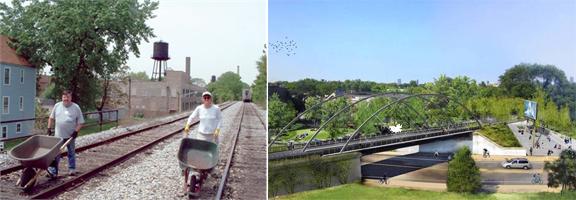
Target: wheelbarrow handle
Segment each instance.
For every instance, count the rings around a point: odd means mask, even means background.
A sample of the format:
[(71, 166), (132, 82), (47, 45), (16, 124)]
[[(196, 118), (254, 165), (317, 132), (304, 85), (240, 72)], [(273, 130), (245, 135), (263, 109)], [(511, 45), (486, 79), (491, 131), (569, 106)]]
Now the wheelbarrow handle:
[(60, 151), (63, 151), (66, 147), (74, 138), (72, 137), (70, 138), (61, 146)]
[(35, 183), (35, 180), (39, 177), (45, 173), (42, 173), (46, 171), (42, 170), (38, 170), (37, 172), (36, 170), (36, 175), (31, 179), (30, 179), (24, 187), (24, 188), (28, 188), (29, 187), (34, 183)]

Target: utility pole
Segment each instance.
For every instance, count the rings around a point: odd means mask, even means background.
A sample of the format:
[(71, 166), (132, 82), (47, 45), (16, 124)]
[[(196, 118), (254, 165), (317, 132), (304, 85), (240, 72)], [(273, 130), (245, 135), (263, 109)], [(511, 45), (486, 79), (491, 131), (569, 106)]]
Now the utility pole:
[(128, 110), (129, 116), (132, 116), (131, 107), (131, 78), (129, 75), (128, 80), (129, 85), (128, 90), (128, 106), (129, 112)]

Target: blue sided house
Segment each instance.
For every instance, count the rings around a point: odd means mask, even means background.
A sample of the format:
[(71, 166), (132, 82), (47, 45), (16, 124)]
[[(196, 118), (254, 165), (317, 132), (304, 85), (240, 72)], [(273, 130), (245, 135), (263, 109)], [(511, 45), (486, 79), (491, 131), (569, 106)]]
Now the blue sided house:
[(0, 130), (1, 136), (0, 140), (25, 136), (31, 134), (34, 126), (35, 108), (36, 84), (36, 68), (29, 63), (26, 59), (18, 55), (15, 50), (8, 45), (9, 40), (6, 36), (0, 35), (0, 104)]

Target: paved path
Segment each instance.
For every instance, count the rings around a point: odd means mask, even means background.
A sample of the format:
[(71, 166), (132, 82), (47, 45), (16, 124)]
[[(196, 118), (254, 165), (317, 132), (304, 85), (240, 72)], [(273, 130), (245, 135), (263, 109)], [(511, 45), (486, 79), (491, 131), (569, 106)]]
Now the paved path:
[[(519, 122), (508, 124), (508, 126), (514, 134), (522, 146), (526, 149), (528, 153), (533, 139), (535, 144), (537, 141), (540, 145), (540, 149), (533, 145), (533, 150), (532, 155), (537, 156), (543, 156), (547, 155), (548, 150), (552, 151), (554, 156), (558, 156), (563, 149), (567, 149), (570, 145), (565, 144), (564, 141), (563, 136), (551, 130), (549, 135), (536, 133), (531, 136), (536, 138), (531, 138), (530, 134), (526, 131), (522, 134), (519, 127), (526, 127), (526, 121)], [(576, 140), (572, 140), (571, 145), (572, 149), (576, 149)], [(554, 147), (555, 145), (560, 147), (560, 149)]]

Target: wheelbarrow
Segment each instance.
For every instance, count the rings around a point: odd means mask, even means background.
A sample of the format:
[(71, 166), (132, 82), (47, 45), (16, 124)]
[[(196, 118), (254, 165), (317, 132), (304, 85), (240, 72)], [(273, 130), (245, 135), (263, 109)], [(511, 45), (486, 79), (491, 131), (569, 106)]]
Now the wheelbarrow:
[(14, 159), (19, 161), (24, 168), (20, 177), (16, 184), (16, 185), (20, 187), (25, 191), (30, 191), (34, 186), (38, 177), (42, 176), (49, 166), (73, 138), (68, 139), (65, 143), (62, 138), (42, 135), (35, 135), (30, 137), (26, 140), (13, 148), (8, 152), (9, 156)]
[[(183, 174), (185, 179), (185, 188), (189, 198), (194, 198), (199, 196), (202, 185), (208, 176), (209, 172), (216, 166), (219, 160), (219, 156), (217, 144), (209, 141), (207, 141), (189, 138), (183, 138), (181, 141), (178, 153), (179, 166), (183, 170)], [(192, 171), (198, 172), (193, 174)]]

